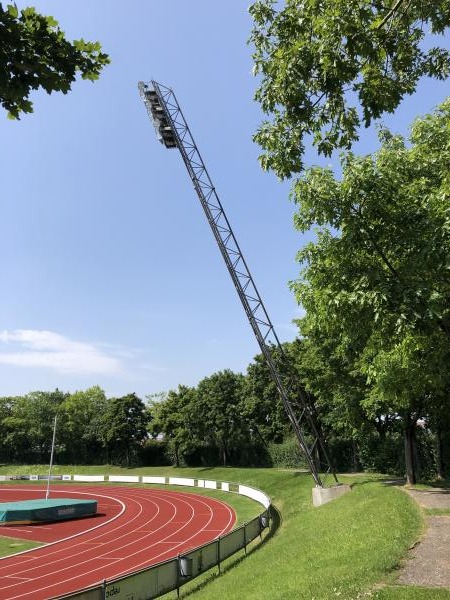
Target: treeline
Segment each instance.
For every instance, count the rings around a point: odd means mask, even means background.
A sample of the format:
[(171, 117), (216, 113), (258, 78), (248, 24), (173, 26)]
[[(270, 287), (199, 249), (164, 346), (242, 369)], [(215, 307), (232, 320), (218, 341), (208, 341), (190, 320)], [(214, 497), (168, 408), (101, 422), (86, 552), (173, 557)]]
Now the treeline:
[[(267, 449), (271, 442), (280, 443), (286, 438), (288, 427), (274, 387), (260, 357), (248, 369), (248, 376), (225, 370), (204, 379), (194, 388), (180, 385), (177, 390), (148, 397), (146, 402), (133, 393), (117, 398), (108, 398), (99, 386), (72, 393), (60, 391), (35, 391), (22, 396), (0, 397), (0, 461), (7, 463), (46, 463), (50, 455), (54, 418), (57, 414), (57, 431), (55, 453), (55, 461), (60, 464), (98, 464), (109, 463), (125, 465), (138, 464), (212, 465), (217, 464), (254, 465), (273, 464)], [(297, 448), (290, 460), (298, 466), (300, 458)]]
[[(0, 398), (0, 461), (11, 463), (45, 463), (49, 460), (54, 414), (58, 416), (57, 438), (55, 461), (59, 464), (92, 464), (204, 466), (226, 465), (247, 466), (305, 467), (304, 461), (263, 358), (259, 354), (243, 374), (223, 370), (205, 378), (195, 387), (181, 385), (175, 390), (147, 397), (145, 402), (134, 394), (109, 399), (99, 386), (72, 393), (59, 391), (30, 393), (24, 396)], [(439, 419), (434, 401), (422, 406), (413, 428), (398, 409), (389, 411), (381, 396), (377, 402), (364, 377), (344, 371), (337, 358), (329, 353), (326, 360), (317, 355), (318, 349), (308, 337), (284, 344), (284, 357), (277, 348), (272, 350), (279, 368), (293, 368), (309, 392), (311, 401), (319, 410), (321, 426), (338, 471), (374, 471), (404, 475), (406, 470), (405, 458), (411, 445), (416, 475), (429, 478), (446, 475), (450, 462), (450, 421), (443, 406)], [(366, 398), (370, 391), (372, 403)]]
[[(408, 460), (412, 461), (416, 477), (431, 478), (446, 476), (450, 463), (450, 422), (445, 407), (430, 395), (414, 414), (407, 405), (401, 410), (377, 393), (376, 387), (369, 384), (366, 377), (343, 359), (320, 346), (311, 335), (283, 345), (284, 358), (276, 348), (272, 350), (280, 369), (286, 368), (286, 363), (297, 372), (297, 381), (306, 387), (311, 402), (318, 411), (320, 424), (338, 471), (375, 471), (405, 476)], [(305, 465), (268, 370), (261, 356), (257, 356), (249, 366), (245, 375), (225, 370), (202, 380), (197, 387), (179, 386), (178, 390), (151, 399), (148, 408), (150, 416), (149, 429), (153, 437), (163, 440), (171, 463), (178, 465), (224, 465), (297, 467)]]
[(95, 386), (84, 391), (79, 391), (71, 394), (56, 390), (52, 392), (36, 391), (23, 396), (0, 398), (0, 461), (11, 463), (45, 463), (49, 460), (52, 438), (54, 418), (57, 414), (57, 437), (55, 461), (61, 464), (98, 464), (111, 462), (128, 465), (137, 461), (143, 444), (148, 437), (147, 430), (148, 416), (144, 402), (134, 394), (108, 399), (101, 387)]

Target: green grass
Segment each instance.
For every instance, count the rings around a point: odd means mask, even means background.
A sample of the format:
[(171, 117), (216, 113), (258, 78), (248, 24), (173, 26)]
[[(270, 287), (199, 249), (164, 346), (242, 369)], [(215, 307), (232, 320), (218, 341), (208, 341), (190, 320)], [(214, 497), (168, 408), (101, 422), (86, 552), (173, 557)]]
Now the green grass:
[(436, 488), (441, 489), (450, 489), (450, 479), (437, 479), (439, 480), (434, 480), (422, 483), (419, 483), (412, 486), (411, 485), (412, 489), (427, 490), (432, 490)]
[[(329, 599), (352, 600), (371, 598), (386, 600), (435, 599), (450, 598), (450, 590), (436, 590), (395, 586), (395, 573), (408, 549), (418, 538), (423, 530), (422, 513), (414, 501), (406, 494), (392, 486), (383, 485), (380, 477), (365, 476), (341, 477), (342, 483), (354, 483), (352, 491), (335, 501), (318, 508), (313, 508), (311, 502), (312, 480), (308, 474), (268, 469), (187, 469), (161, 468), (123, 469), (115, 467), (56, 467), (54, 473), (120, 473), (178, 476), (241, 482), (263, 489), (272, 499), (275, 507), (275, 528), (266, 538), (265, 543), (252, 547), (244, 560), (242, 552), (225, 565), (221, 576), (214, 570), (191, 583), (191, 589), (182, 588), (181, 597), (191, 596), (197, 600), (224, 598), (230, 599), (287, 600), (325, 600)], [(21, 471), (16, 467), (0, 467), (0, 474), (45, 473), (45, 468), (27, 467)], [(232, 504), (238, 497), (223, 492), (220, 497)], [(238, 510), (250, 517), (255, 506)], [(176, 598), (175, 593), (166, 598)]]
[(437, 516), (450, 516), (450, 508), (423, 508), (424, 512), (426, 515)]
[(423, 588), (407, 586), (391, 586), (378, 591), (370, 597), (379, 600), (450, 600), (450, 590), (446, 589), (430, 588)]
[(0, 557), (6, 556), (27, 550), (33, 548), (40, 546), (41, 544), (34, 542), (0, 536)]
[(269, 542), (261, 546), (236, 567), (194, 594), (196, 599), (233, 598), (316, 600), (338, 598), (347, 600), (359, 598), (398, 566), (402, 556), (421, 530), (420, 511), (406, 495), (396, 489), (366, 478), (358, 478), (352, 491), (338, 500), (316, 509), (311, 506), (311, 480), (309, 476), (276, 472), (272, 474), (263, 474), (259, 480), (254, 482), (270, 494), (281, 514), (280, 527)]

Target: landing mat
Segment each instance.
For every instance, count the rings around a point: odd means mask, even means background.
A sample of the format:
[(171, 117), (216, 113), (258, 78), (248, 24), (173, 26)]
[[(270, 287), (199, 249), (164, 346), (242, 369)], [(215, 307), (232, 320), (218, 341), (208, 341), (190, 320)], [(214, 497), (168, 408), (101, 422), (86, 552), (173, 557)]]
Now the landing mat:
[(61, 499), (41, 499), (4, 503), (0, 503), (0, 526), (26, 524), (35, 524), (80, 518), (95, 515), (97, 511), (97, 500)]

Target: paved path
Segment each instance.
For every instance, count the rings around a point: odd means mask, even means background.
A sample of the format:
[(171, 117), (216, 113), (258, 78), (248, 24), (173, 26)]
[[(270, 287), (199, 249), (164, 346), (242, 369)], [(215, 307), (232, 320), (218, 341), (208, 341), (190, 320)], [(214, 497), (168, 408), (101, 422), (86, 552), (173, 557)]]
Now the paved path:
[[(450, 516), (441, 516), (425, 515), (427, 529), (422, 539), (410, 552), (406, 562), (400, 573), (398, 583), (402, 584), (429, 587), (450, 587)], [(431, 490), (409, 490), (404, 488), (418, 503), (422, 508), (435, 508), (450, 509), (450, 490), (435, 489)]]

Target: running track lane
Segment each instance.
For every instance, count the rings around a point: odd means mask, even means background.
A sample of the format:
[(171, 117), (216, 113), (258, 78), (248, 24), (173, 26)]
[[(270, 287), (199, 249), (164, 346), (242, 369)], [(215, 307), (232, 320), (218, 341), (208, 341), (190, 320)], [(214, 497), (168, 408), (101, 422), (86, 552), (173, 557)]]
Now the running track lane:
[[(227, 505), (215, 499), (195, 494), (153, 489), (118, 487), (96, 487), (62, 488), (58, 487), (57, 492), (52, 490), (52, 496), (98, 498), (100, 512), (106, 512), (101, 523), (94, 518), (65, 522), (65, 533), (64, 538), (37, 549), (0, 559), (0, 600), (47, 600), (151, 565), (170, 558), (214, 539), (230, 530), (235, 522), (235, 514)], [(8, 486), (0, 486), (0, 501), (6, 501), (5, 496)], [(22, 487), (14, 492), (11, 487), (10, 502), (14, 495), (26, 490)], [(75, 526), (75, 533), (69, 536), (68, 524)], [(87, 530), (79, 532), (79, 524), (83, 520)], [(23, 527), (28, 530), (38, 530), (44, 526)], [(1, 528), (1, 534), (7, 536), (9, 528)], [(29, 487), (30, 497), (37, 497)]]

